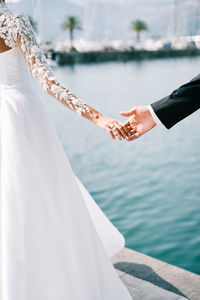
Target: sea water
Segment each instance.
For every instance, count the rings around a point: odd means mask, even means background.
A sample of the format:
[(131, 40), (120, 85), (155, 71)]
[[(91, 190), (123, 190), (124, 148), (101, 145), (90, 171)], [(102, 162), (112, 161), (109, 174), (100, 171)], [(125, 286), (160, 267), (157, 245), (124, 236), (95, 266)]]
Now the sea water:
[[(85, 185), (96, 201), (110, 219), (124, 235), (126, 239), (126, 246), (138, 251), (200, 274), (200, 111), (198, 111), (169, 130), (162, 126), (157, 127), (147, 134), (134, 142), (126, 142), (112, 141), (106, 132), (98, 128), (90, 122), (79, 117), (52, 98), (45, 96), (45, 104), (55, 125), (59, 136), (75, 173)], [(119, 115), (120, 110), (127, 110), (136, 105), (144, 105), (149, 104), (166, 96), (178, 87), (195, 77), (200, 71), (200, 58), (179, 58), (177, 59), (167, 59), (97, 64), (90, 64), (60, 67), (55, 70), (57, 78), (89, 104), (107, 116), (122, 120), (126, 120)]]

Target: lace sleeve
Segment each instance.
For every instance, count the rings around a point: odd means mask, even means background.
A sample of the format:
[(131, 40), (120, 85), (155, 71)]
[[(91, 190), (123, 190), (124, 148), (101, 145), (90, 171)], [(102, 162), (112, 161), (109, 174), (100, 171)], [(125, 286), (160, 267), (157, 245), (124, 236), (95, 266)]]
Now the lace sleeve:
[(28, 18), (22, 15), (17, 18), (17, 24), (15, 27), (14, 33), (16, 36), (16, 29), (17, 31), (17, 45), (21, 51), (27, 62), (29, 66), (32, 71), (33, 75), (38, 81), (42, 87), (44, 91), (54, 97), (62, 103), (66, 105), (74, 111), (81, 115), (87, 113), (91, 113), (89, 107), (81, 100), (59, 82), (55, 78), (53, 73), (48, 63), (44, 54), (40, 48), (33, 31), (32, 27)]

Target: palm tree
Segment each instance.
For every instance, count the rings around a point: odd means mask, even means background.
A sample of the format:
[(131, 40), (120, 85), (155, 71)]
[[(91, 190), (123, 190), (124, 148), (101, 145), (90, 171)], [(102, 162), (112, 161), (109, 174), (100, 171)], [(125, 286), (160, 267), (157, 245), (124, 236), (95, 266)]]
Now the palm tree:
[(35, 32), (39, 31), (38, 30), (38, 26), (36, 21), (33, 21), (35, 20), (31, 17), (33, 16), (28, 16), (30, 22)]
[(74, 31), (75, 30), (80, 30), (82, 29), (81, 26), (80, 22), (78, 18), (74, 16), (68, 16), (66, 20), (63, 22), (62, 27), (63, 30), (69, 30), (70, 35), (71, 49), (73, 48)]
[(144, 31), (148, 30), (148, 26), (147, 25), (144, 21), (140, 20), (134, 20), (136, 21), (132, 21), (131, 24), (130, 28), (132, 32), (133, 31), (136, 32), (137, 40), (139, 43), (140, 39), (140, 34), (143, 30)]

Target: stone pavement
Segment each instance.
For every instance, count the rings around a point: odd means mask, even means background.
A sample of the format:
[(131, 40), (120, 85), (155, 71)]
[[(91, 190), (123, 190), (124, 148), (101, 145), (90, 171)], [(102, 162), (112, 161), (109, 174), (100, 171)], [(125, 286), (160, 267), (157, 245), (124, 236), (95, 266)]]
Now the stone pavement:
[(121, 279), (126, 285), (134, 300), (183, 300), (187, 299), (192, 300), (200, 300), (200, 276), (156, 259), (132, 250), (125, 248), (112, 258), (112, 261)]

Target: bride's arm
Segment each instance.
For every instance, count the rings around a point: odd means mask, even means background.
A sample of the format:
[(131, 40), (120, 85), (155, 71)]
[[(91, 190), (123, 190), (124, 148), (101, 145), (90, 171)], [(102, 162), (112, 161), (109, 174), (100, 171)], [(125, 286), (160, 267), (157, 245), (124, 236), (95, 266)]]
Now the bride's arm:
[[(52, 96), (68, 108), (76, 112), (85, 118), (91, 121), (99, 127), (109, 132), (112, 138), (116, 138), (115, 135), (119, 137), (119, 139), (124, 138), (127, 136), (126, 130), (120, 122), (109, 118), (102, 115), (98, 111), (86, 104), (81, 100), (74, 94), (66, 88), (59, 82), (55, 78), (53, 72), (48, 64), (44, 54), (40, 48), (37, 41), (33, 30), (28, 18), (22, 15), (18, 20), (18, 26), (17, 45), (28, 64), (34, 76), (38, 81), (42, 87), (45, 92)], [(113, 130), (115, 134), (114, 136)]]

